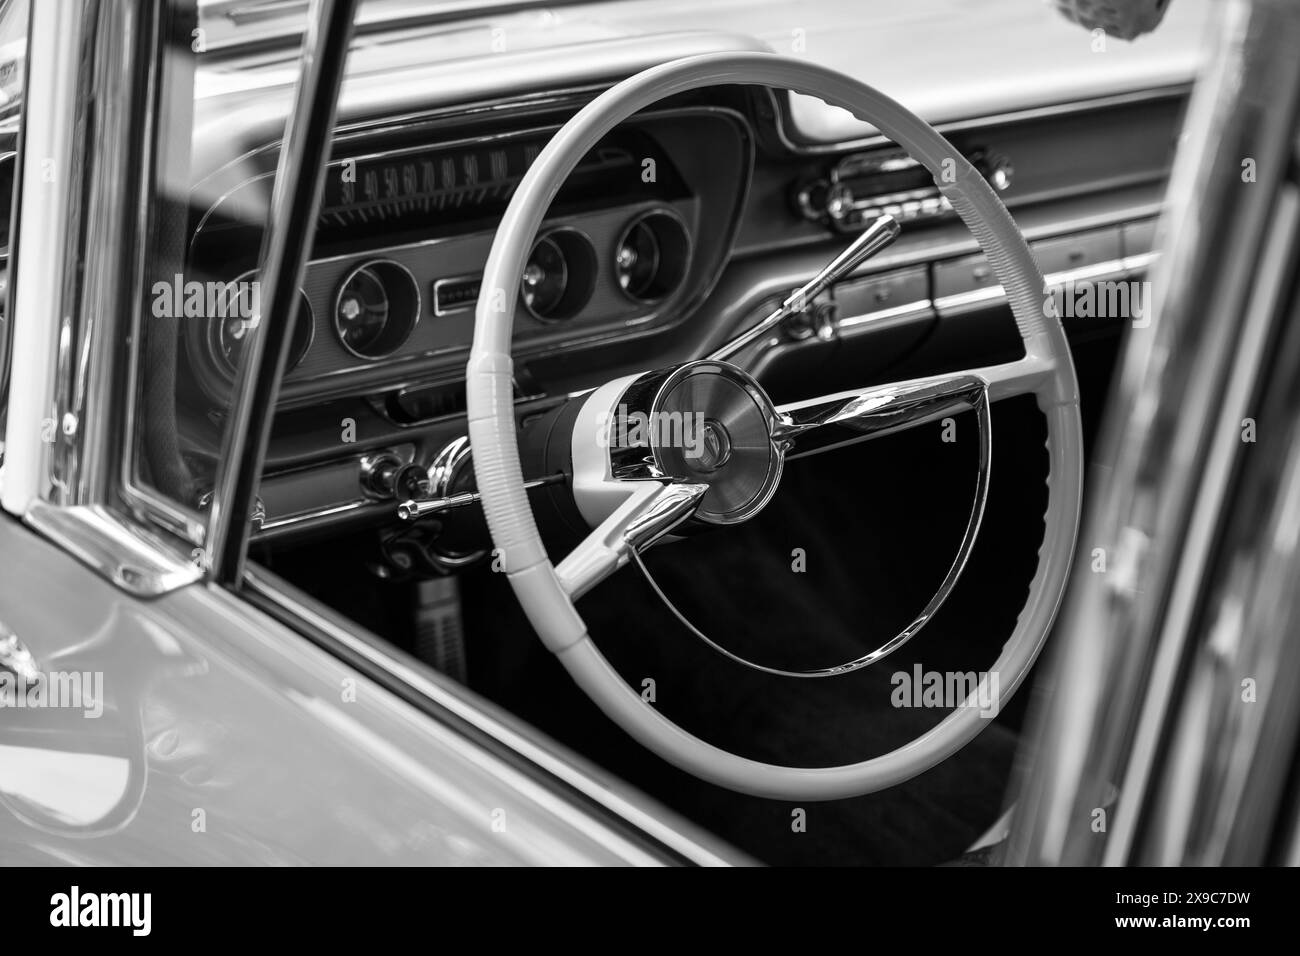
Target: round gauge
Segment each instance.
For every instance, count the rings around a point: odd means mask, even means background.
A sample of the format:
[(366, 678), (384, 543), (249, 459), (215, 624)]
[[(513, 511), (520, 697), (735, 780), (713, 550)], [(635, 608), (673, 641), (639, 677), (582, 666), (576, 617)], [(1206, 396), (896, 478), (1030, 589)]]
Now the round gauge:
[(533, 314), (542, 317), (550, 317), (562, 302), (568, 283), (568, 266), (559, 245), (552, 238), (542, 238), (534, 247), (526, 264), (523, 277), (522, 292), (524, 303)]
[(398, 263), (386, 260), (375, 260), (356, 267), (345, 278), (336, 296), (334, 321), (339, 340), (347, 350), (358, 357), (372, 359), (389, 355), (404, 345), (419, 319), (419, 294), (418, 287), (411, 273)]
[[(228, 372), (234, 373), (242, 360), (243, 349), (251, 329), (251, 323), (256, 307), (251, 300), (250, 290), (254, 272), (250, 271), (241, 275), (230, 284), (224, 316), (213, 322), (213, 350)], [(296, 316), (286, 373), (301, 364), (312, 343), (314, 334), (314, 316), (306, 295), (300, 290)]]
[(616, 270), (621, 287), (632, 297), (641, 298), (649, 291), (659, 270), (660, 254), (659, 244), (654, 232), (644, 220), (638, 220), (629, 229), (616, 253)]
[(594, 291), (597, 268), (596, 253), (589, 239), (577, 229), (562, 227), (551, 230), (537, 240), (526, 263), (521, 284), (521, 297), (524, 305), (532, 316), (543, 321), (557, 321), (573, 318), (588, 304)]
[(657, 302), (677, 291), (686, 276), (689, 263), (690, 239), (685, 226), (677, 214), (667, 209), (657, 209), (638, 216), (625, 229), (615, 249), (614, 268), (620, 287), (628, 297), (643, 303)]

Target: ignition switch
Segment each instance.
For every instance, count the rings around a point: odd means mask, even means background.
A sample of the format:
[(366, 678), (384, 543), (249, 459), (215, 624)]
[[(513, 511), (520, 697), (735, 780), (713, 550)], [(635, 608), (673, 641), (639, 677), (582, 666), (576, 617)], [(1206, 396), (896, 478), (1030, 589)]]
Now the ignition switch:
[(366, 456), (361, 460), (360, 479), (363, 490), (368, 497), (379, 500), (405, 500), (424, 497), (427, 493), (428, 473), (424, 466), (414, 462), (405, 462), (394, 452), (382, 452)]

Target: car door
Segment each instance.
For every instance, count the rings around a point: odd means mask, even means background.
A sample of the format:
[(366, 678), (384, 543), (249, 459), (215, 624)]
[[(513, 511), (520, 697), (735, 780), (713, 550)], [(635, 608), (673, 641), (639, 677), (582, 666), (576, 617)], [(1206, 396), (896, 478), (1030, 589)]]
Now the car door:
[[(23, 864), (514, 864), (719, 863), (726, 852), (671, 816), (411, 660), (378, 650), (356, 627), (313, 613), (288, 626), (257, 601), (255, 587), (238, 594), (205, 578), (204, 550), (186, 538), (202, 517), (172, 509), (142, 492), (137, 424), (149, 418), (149, 392), (139, 384), (154, 355), (142, 343), (143, 294), (160, 207), (166, 208), (168, 150), (189, 137), (170, 113), (189, 53), (171, 40), (188, 36), (185, 5), (109, 0), (88, 13), (74, 0), (33, 4), (25, 48), (28, 67), (14, 203), (13, 279), (5, 332), (4, 453), (0, 482), (0, 862)], [(293, 590), (264, 579), (287, 602)]]

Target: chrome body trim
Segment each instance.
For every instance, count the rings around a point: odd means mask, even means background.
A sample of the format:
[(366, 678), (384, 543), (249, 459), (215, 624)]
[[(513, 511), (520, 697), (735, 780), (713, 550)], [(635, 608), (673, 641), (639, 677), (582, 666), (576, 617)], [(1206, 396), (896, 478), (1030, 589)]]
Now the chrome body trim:
[(188, 563), (174, 556), (171, 547), (141, 525), (101, 505), (55, 505), (38, 499), (32, 502), (24, 518), (26, 524), (58, 545), (101, 576), (137, 597), (153, 598), (193, 583), (201, 578), (204, 568), (205, 553), (197, 548)]
[[(1167, 692), (1167, 702), (1149, 695), (1130, 763), (1135, 768), (1150, 768), (1144, 799), (1138, 786), (1121, 792), (1107, 862), (1125, 860), (1124, 847), (1140, 847), (1146, 861), (1159, 866), (1256, 864), (1267, 857), (1276, 813), (1288, 811), (1277, 787), (1255, 782), (1293, 757), (1300, 706), (1291, 691), (1300, 660), (1295, 642), (1278, 636), (1295, 634), (1300, 608), (1291, 597), (1300, 567), (1297, 528), (1300, 467), (1294, 423), (1288, 435), (1278, 434), (1276, 452), (1242, 459), (1222, 443), (1205, 464), (1206, 480), (1188, 536), (1183, 574), (1164, 628), (1155, 678)], [(1240, 428), (1243, 412), (1253, 411), (1251, 394), (1265, 364), (1270, 331), (1282, 301), (1287, 274), (1300, 250), (1300, 190), (1292, 181), (1281, 188), (1245, 330), (1246, 337), (1236, 359), (1215, 432), (1228, 435)], [(1268, 422), (1300, 421), (1291, 381), (1273, 384), (1289, 399), (1289, 416), (1261, 415)], [(1264, 502), (1273, 520), (1253, 528), (1232, 523), (1231, 513), (1258, 515)], [(1249, 675), (1257, 687), (1258, 706), (1245, 708), (1240, 675)], [(1211, 540), (1226, 519), (1235, 540), (1221, 553)], [(1180, 662), (1172, 651), (1178, 632), (1187, 635)], [(1161, 821), (1143, 833), (1138, 821), (1146, 817)], [(1239, 468), (1245, 487), (1231, 485), (1233, 468)], [(1296, 321), (1294, 303), (1283, 321)], [(1163, 706), (1163, 721), (1150, 717)], [(1189, 663), (1187, 677), (1176, 674)]]
[[(1293, 120), (1300, 108), (1300, 8), (1278, 0), (1221, 5), (1217, 57), (1194, 92), (1170, 186), (1170, 212), (1158, 227), (1165, 246), (1151, 279), (1161, 292), (1151, 324), (1130, 334), (1095, 457), (1099, 463), (1089, 526), (1080, 540), (1106, 558), (1105, 574), (1093, 570), (1097, 552), (1080, 555), (1058, 629), (1058, 657), (1036, 711), (1006, 858), (1013, 865), (1203, 863), (1216, 861), (1166, 837), (1191, 832), (1192, 817), (1220, 797), (1230, 761), (1208, 763), (1178, 791), (1167, 789), (1168, 775), (1186, 756), (1170, 749), (1184, 673), (1196, 673), (1209, 657), (1233, 654), (1226, 642), (1242, 625), (1227, 618), (1214, 637), (1201, 610), (1214, 571), (1213, 554), (1224, 531), (1236, 473), (1289, 447), (1281, 434), (1267, 449), (1242, 442), (1242, 426), (1268, 356), (1268, 329), (1287, 321), (1270, 307), (1279, 279), (1278, 259), (1295, 229), (1296, 204), (1282, 184), (1295, 153)], [(1250, 635), (1251, 654), (1290, 633), (1272, 629)], [(1259, 179), (1242, 189), (1243, 155), (1256, 161)], [(1213, 734), (1216, 701), (1207, 701), (1196, 719)], [(1295, 602), (1293, 580), (1274, 596), (1280, 609)], [(1068, 734), (1083, 739), (1078, 747), (1061, 748)], [(1271, 529), (1253, 528), (1264, 544)], [(1277, 620), (1267, 612), (1252, 620)]]

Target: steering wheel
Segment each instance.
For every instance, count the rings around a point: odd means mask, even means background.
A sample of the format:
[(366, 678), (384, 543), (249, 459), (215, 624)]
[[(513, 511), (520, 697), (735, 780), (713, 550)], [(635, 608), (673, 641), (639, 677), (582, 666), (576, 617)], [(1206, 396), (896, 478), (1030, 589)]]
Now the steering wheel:
[[(1032, 393), (1047, 421), (1048, 495), (1044, 535), (1027, 601), (992, 669), (1005, 696), (1017, 689), (1043, 645), (1062, 598), (1080, 516), (1083, 454), (1077, 383), (1065, 335), (1026, 242), (991, 187), (957, 150), (923, 120), (868, 85), (813, 63), (764, 53), (720, 53), (685, 58), (645, 70), (596, 97), (557, 132), (523, 178), (499, 226), (484, 270), (467, 373), (467, 403), (474, 467), (496, 553), (518, 600), (543, 642), (602, 711), (646, 747), (700, 779), (753, 795), (779, 799), (826, 800), (865, 794), (901, 783), (941, 762), (974, 738), (985, 725), (975, 701), (990, 692), (990, 676), (936, 726), (895, 750), (851, 765), (811, 768), (774, 765), (727, 752), (679, 728), (623, 680), (596, 648), (574, 604), (576, 598), (652, 543), (688, 522), (728, 526), (756, 514), (775, 492), (786, 455), (834, 447), (936, 420), (956, 409), (976, 409), (984, 436), (980, 484), (986, 487), (989, 467), (988, 402)], [(664, 97), (719, 84), (759, 85), (813, 95), (873, 125), (922, 163), (980, 244), (1007, 295), (1026, 354), (1016, 361), (775, 407), (756, 381), (736, 366), (715, 357), (610, 382), (588, 394), (564, 427), (571, 427), (573, 494), (592, 531), (557, 567), (548, 559), (525, 493), (513, 406), (511, 336), (520, 278), (551, 201), (582, 157), (619, 123)], [(662, 413), (703, 411), (706, 431), (703, 454), (691, 461), (667, 446), (623, 458), (603, 440), (620, 405)], [(852, 666), (875, 662), (916, 633), (960, 574), (982, 511), (982, 492), (962, 550), (939, 596), (907, 631)]]

